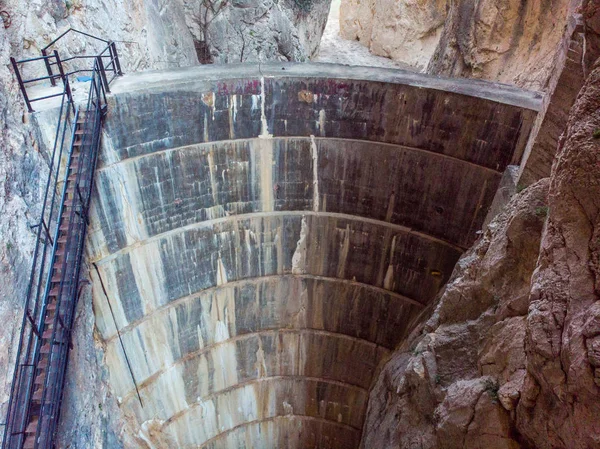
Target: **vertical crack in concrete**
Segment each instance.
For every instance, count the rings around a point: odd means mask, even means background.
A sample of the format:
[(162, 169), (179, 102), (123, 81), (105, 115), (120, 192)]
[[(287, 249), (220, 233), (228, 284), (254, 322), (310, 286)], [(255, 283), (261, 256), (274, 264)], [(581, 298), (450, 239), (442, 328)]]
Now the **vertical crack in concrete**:
[(237, 115), (237, 96), (234, 94), (229, 97), (229, 138), (233, 140), (235, 137), (235, 128), (234, 126), (236, 121)]
[[(116, 205), (120, 208), (123, 219), (123, 231), (128, 243), (139, 239), (141, 235), (147, 235), (147, 232), (141, 233), (140, 224), (144, 222), (142, 214), (133, 206), (138, 204), (138, 202), (129, 198), (129, 194), (140, 191), (135, 172), (131, 172), (130, 167), (126, 167), (124, 171), (120, 170), (117, 171), (117, 183), (119, 187), (119, 194), (114, 196), (121, 199), (121, 203)], [(161, 206), (165, 204), (162, 197), (162, 189), (158, 188), (161, 202)], [(130, 181), (132, 185), (136, 185), (135, 189), (126, 186)], [(156, 184), (159, 184), (158, 179)]]
[(467, 236), (471, 235), (475, 230), (477, 221), (477, 217), (480, 211), (483, 206), (484, 199), (486, 194), (488, 181), (484, 179), (484, 182), (480, 192), (480, 194), (477, 205), (474, 211), (473, 217), (470, 224)]
[(264, 212), (274, 211), (274, 198), (273, 175), (273, 147), (274, 143), (273, 139), (259, 139), (260, 161), (260, 183), (262, 207)]
[(395, 192), (392, 192), (389, 198), (388, 206), (386, 214), (386, 220), (387, 222), (391, 222), (391, 221), (393, 214), (395, 202)]
[(345, 271), (347, 258), (349, 252), (350, 242), (350, 227), (348, 224), (345, 231), (344, 239), (340, 253), (339, 260), (337, 275), (338, 278), (343, 279), (345, 275)]
[(295, 251), (292, 258), (292, 274), (304, 274), (306, 266), (307, 250), (307, 237), (308, 231), (307, 220), (305, 216), (302, 217), (300, 234)]
[(325, 135), (325, 131), (326, 111), (322, 108), (319, 112), (319, 116), (318, 127), (320, 134), (320, 136), (324, 137)]
[(204, 142), (209, 142), (208, 127), (207, 116), (208, 115), (204, 114), (204, 121), (203, 136)]
[(268, 132), (268, 126), (265, 109), (266, 100), (265, 87), (265, 81), (264, 76), (261, 76), (261, 133), (258, 138), (271, 138), (274, 136)]
[(267, 376), (267, 368), (265, 358), (265, 354), (262, 343), (262, 340), (259, 335), (258, 339), (258, 348), (256, 352), (256, 361), (255, 366), (257, 374), (257, 379)]
[(318, 213), (319, 209), (319, 199), (318, 176), (318, 158), (316, 141), (314, 135), (310, 135), (311, 143), (311, 152), (313, 168), (313, 211)]
[(213, 152), (209, 150), (207, 154), (207, 158), (209, 167), (209, 171), (211, 191), (212, 196), (213, 200), (213, 204), (216, 206), (218, 203), (218, 196), (217, 194), (218, 190), (215, 175), (216, 168), (214, 162), (214, 156)]
[(390, 248), (389, 263), (386, 274), (384, 280), (384, 289), (389, 290), (393, 290), (394, 278), (393, 280), (394, 275), (393, 258), (396, 242), (396, 236), (393, 236), (392, 243)]
[(265, 109), (266, 102), (265, 81), (264, 76), (261, 76), (261, 134), (259, 135), (260, 161), (260, 168), (261, 198), (263, 207), (263, 211), (274, 211), (273, 190), (273, 175), (272, 171), (273, 159), (273, 135), (268, 132), (268, 126)]
[(220, 286), (227, 283), (227, 276), (225, 268), (221, 258), (218, 259), (217, 274), (217, 286)]

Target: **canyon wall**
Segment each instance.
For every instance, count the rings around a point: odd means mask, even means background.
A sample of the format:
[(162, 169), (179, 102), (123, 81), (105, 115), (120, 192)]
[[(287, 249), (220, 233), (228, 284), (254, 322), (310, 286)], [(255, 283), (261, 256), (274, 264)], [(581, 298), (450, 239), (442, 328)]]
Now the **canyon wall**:
[(183, 0), (186, 21), (194, 38), (199, 60), (203, 63), (213, 62), (228, 63), (251, 61), (308, 61), (317, 50), (327, 19), (331, 0), (284, 0), (280, 1), (270, 0), (236, 0), (231, 2), (216, 0)]
[(370, 49), (372, 53), (390, 58), (413, 66), (419, 70), (425, 70), (439, 42), (447, 15), (447, 0), (421, 1), (399, 0), (342, 0), (340, 11), (340, 33), (343, 38), (351, 40), (357, 40)]
[(541, 180), (516, 196), (507, 207), (490, 225), (478, 243), (458, 261), (453, 275), (432, 311), (423, 313), (423, 322), (388, 361), (371, 392), (362, 447), (409, 448), (549, 448), (579, 449), (600, 447), (600, 429), (596, 418), (600, 412), (600, 360), (599, 355), (600, 328), (599, 247), (600, 213), (600, 139), (600, 66), (589, 77), (571, 113), (566, 133), (560, 143), (550, 179)]
[(559, 44), (569, 20), (577, 5), (571, 0), (559, 0), (551, 5), (541, 1), (486, 0), (478, 3), (450, 0), (420, 1), (407, 0), (343, 0), (340, 11), (340, 25), (342, 37), (353, 40), (357, 39), (375, 54), (410, 64), (420, 70), (435, 74), (485, 79), (508, 83), (535, 90), (545, 90), (560, 54)]

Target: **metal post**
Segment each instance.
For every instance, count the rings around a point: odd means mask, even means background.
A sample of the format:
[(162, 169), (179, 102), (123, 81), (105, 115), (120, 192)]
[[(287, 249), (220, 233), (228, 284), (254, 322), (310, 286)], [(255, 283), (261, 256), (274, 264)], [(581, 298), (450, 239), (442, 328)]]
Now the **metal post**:
[(111, 69), (115, 75), (116, 76), (117, 76), (117, 72), (116, 68), (115, 57), (113, 52), (113, 48), (111, 44), (109, 43), (107, 47), (109, 51), (109, 55), (110, 63), (108, 64), (112, 64), (112, 68)]
[(69, 82), (68, 79), (65, 75), (61, 60), (60, 58), (57, 50), (54, 50), (54, 53), (56, 60), (57, 65), (59, 70), (60, 76), (63, 82), (67, 96), (68, 99), (71, 104), (73, 104), (73, 100)]
[(110, 93), (110, 91), (108, 83), (106, 76), (106, 74), (101, 56), (97, 56), (96, 59), (97, 59), (99, 74), (100, 72), (101, 81), (104, 86), (105, 91), (109, 93)]
[(51, 85), (55, 87), (56, 84), (51, 66), (51, 65), (48, 58), (47, 59), (47, 54), (46, 49), (42, 49), (41, 52), (42, 54), (45, 58), (44, 59), (46, 67), (48, 74), (50, 77)]
[(121, 76), (123, 75), (121, 68), (117, 51), (116, 46), (117, 45), (113, 42), (111, 42), (110, 45), (112, 48), (113, 56), (115, 61), (117, 73), (120, 77)]
[(34, 111), (31, 106), (31, 104), (28, 97), (25, 86), (23, 83), (20, 72), (18, 68), (17, 63), (14, 57), (10, 57), (11, 63), (15, 72), (16, 77), (21, 91), (23, 95), (27, 108), (30, 113), (34, 112)]

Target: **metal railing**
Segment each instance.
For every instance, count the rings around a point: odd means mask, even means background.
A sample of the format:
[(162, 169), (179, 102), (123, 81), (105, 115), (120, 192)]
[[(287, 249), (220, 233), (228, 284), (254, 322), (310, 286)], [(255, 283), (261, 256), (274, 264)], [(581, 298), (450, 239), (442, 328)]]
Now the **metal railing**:
[[(66, 65), (72, 61), (87, 60), (93, 60), (92, 66), (98, 64), (101, 78), (105, 92), (110, 93), (110, 83), (118, 76), (123, 75), (115, 42), (96, 37), (84, 32), (70, 28), (41, 50), (41, 56), (18, 61), (11, 57), (11, 62), (20, 88), (29, 113), (34, 112), (31, 103), (61, 96), (62, 92), (56, 93), (35, 98), (30, 98), (27, 88), (30, 84), (48, 80), (52, 86), (56, 86), (56, 79), (69, 80), (71, 76), (81, 73), (90, 73), (94, 70), (88, 65), (84, 68), (65, 70)], [(49, 54), (49, 49), (69, 33), (80, 34), (102, 42), (106, 45), (97, 55), (83, 55), (73, 56), (61, 59), (57, 50)], [(31, 79), (24, 80), (19, 66), (37, 61), (43, 61), (47, 75)], [(69, 86), (67, 94), (72, 102), (72, 93)]]
[[(25, 86), (30, 80), (22, 80), (17, 65), (34, 61), (55, 59), (59, 75), (53, 75), (50, 68), (46, 79), (53, 80), (59, 77), (63, 82), (62, 96), (53, 148), (51, 153), (40, 220), (32, 226), (37, 232), (29, 283), (26, 294), (22, 324), (2, 444), (2, 449), (30, 447), (49, 449), (53, 447), (60, 411), (76, 305), (80, 293), (79, 278), (88, 221), (88, 213), (103, 121), (107, 109), (106, 96), (108, 82), (101, 54), (94, 57), (87, 103), (76, 107), (72, 98), (68, 73), (64, 71), (60, 58), (55, 50), (54, 55), (13, 62), (25, 100), (31, 111), (30, 102), (42, 99), (28, 100)], [(63, 169), (61, 161), (66, 157), (67, 164)]]

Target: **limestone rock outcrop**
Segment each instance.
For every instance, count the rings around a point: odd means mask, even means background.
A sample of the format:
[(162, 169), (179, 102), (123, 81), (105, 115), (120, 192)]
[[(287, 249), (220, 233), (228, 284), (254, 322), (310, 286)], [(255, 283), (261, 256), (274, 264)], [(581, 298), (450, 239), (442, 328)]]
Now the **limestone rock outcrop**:
[(518, 393), (526, 368), (524, 342), (530, 276), (535, 267), (545, 216), (548, 181), (544, 180), (528, 189), (510, 203), (505, 211), (494, 220), (477, 244), (462, 257), (430, 317), (419, 326), (385, 366), (371, 393), (362, 447), (401, 448), (475, 448), (479, 447), (508, 448), (520, 447), (513, 437), (514, 425), (510, 418), (511, 400), (518, 400)]
[(194, 38), (199, 60), (203, 63), (217, 62), (226, 63), (253, 61), (307, 61), (317, 50), (326, 22), (331, 0), (262, 0), (258, 1), (242, 0), (225, 1), (215, 0), (183, 0), (187, 24)]
[(374, 54), (386, 57), (409, 64), (419, 69), (424, 69), (427, 65), (437, 46), (445, 23), (448, 0), (425, 1), (421, 0), (343, 0), (340, 10), (340, 29), (342, 37), (352, 40), (358, 40), (370, 48)]
[(550, 6), (541, 1), (522, 2), (511, 0), (486, 0), (476, 3), (472, 2), (452, 1), (449, 6), (448, 16), (437, 48), (429, 64), (428, 72), (450, 76), (458, 76), (487, 79), (508, 83), (535, 90), (546, 90), (548, 81), (560, 52), (560, 42), (573, 9), (572, 0), (559, 0)]
[(598, 355), (600, 336), (600, 87), (600, 66), (597, 66), (588, 79), (571, 113), (566, 133), (560, 143), (557, 158), (553, 167), (548, 206), (549, 214), (541, 244), (539, 261), (532, 278), (525, 344), (527, 359), (527, 374), (522, 392), (524, 400), (517, 406), (517, 421), (520, 431), (540, 449), (561, 447), (577, 449), (600, 447), (600, 424), (597, 419), (600, 414), (600, 362)]
[(521, 2), (513, 0), (486, 0), (479, 2), (467, 2), (456, 0), (437, 0), (433, 1), (411, 0), (342, 0), (340, 21), (341, 34), (345, 39), (359, 40), (375, 54), (409, 64), (420, 70), (435, 74), (485, 79), (514, 84), (528, 89), (545, 90), (560, 51), (559, 44), (568, 21), (575, 9), (574, 1), (568, 0), (558, 0), (550, 5), (540, 1)]
[(424, 313), (422, 323), (385, 365), (371, 393), (362, 447), (403, 448), (553, 448), (576, 449), (600, 447), (600, 430), (597, 417), (600, 413), (600, 282), (600, 138), (600, 65), (587, 80), (572, 111), (566, 133), (561, 141), (551, 178), (542, 180), (520, 193), (490, 225), (476, 245), (461, 258), (435, 309)]

